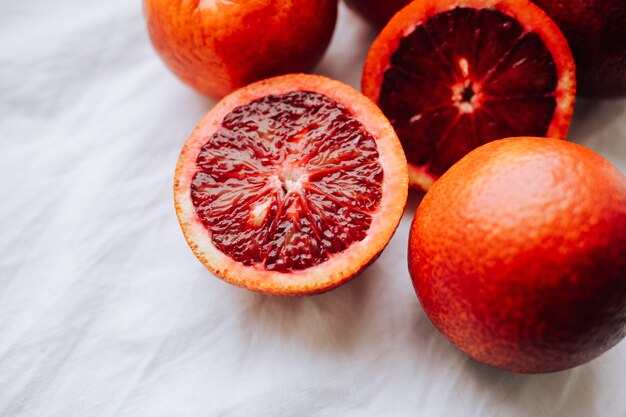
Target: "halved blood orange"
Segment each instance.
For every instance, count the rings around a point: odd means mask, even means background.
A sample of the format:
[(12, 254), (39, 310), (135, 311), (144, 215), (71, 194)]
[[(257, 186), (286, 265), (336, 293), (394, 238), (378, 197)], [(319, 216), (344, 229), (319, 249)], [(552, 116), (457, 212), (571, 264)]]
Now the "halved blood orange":
[(188, 244), (201, 262), (218, 277), (230, 283), (270, 294), (303, 295), (326, 291), (346, 282), (375, 260), (390, 240), (398, 225), (405, 206), (408, 192), (408, 176), (406, 159), (393, 128), (374, 103), (347, 85), (320, 76), (293, 74), (254, 83), (227, 96), (206, 115), (185, 143), (176, 168), (174, 192), (177, 215)]
[(531, 136), (565, 138), (571, 120), (575, 98), (575, 67), (567, 42), (555, 23), (539, 8), (526, 0), (422, 0), (412, 2), (393, 17), (373, 44), (365, 65), (362, 82), (363, 93), (379, 105), (396, 130), (408, 158), (410, 184), (426, 189), (451, 166), (471, 150), (493, 140), (515, 136)]

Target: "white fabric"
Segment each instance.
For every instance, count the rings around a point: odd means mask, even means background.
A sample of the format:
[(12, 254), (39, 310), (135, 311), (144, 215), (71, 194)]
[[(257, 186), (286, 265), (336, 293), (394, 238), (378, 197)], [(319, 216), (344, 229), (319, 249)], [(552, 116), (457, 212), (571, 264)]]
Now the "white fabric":
[[(413, 195), (398, 232), (381, 258), (356, 280), (326, 295), (300, 299), (270, 298), (228, 285), (209, 274), (187, 248), (173, 210), (172, 175), (181, 146), (193, 127), (214, 103), (181, 84), (160, 62), (148, 41), (139, 0), (4, 1), (0, 6), (0, 222), (0, 416), (147, 416), (318, 416), (620, 416), (626, 416), (626, 341), (592, 363), (569, 371), (539, 376), (512, 375), (474, 362), (446, 342), (425, 317), (412, 288), (406, 266), (406, 246), (409, 224), (419, 199)], [(626, 100), (579, 103), (570, 138), (597, 150), (626, 171)], [(358, 87), (362, 63), (375, 32), (343, 7), (332, 47), (317, 71)]]

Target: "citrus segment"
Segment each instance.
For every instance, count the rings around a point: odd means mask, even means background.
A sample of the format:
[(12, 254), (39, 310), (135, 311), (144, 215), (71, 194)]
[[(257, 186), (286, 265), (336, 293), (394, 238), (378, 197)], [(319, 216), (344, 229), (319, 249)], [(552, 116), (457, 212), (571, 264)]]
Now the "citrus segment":
[(348, 86), (318, 76), (292, 75), (267, 80), (239, 90), (219, 103), (205, 118), (185, 145), (176, 172), (175, 194), (178, 215), (190, 246), (208, 268), (227, 281), (268, 293), (298, 295), (327, 290), (351, 278), (374, 259), (388, 242), (399, 222), (406, 200), (408, 177), (405, 157), (393, 129), (375, 105)]

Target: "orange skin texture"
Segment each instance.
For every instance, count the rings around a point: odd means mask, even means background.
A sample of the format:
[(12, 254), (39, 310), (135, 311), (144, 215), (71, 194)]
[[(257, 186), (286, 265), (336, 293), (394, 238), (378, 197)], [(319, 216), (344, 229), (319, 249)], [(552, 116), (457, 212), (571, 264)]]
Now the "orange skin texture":
[(444, 174), (429, 191), (418, 209), (410, 231), (409, 246), (409, 269), (417, 294), (428, 317), (446, 338), (473, 358), (493, 366), (517, 372), (538, 373), (562, 370), (588, 362), (618, 343), (626, 334), (626, 177), (606, 160), (590, 150), (569, 142), (542, 138), (513, 138), (492, 142), (471, 152)]
[(564, 33), (570, 44), (576, 62), (579, 91), (582, 95), (590, 97), (617, 97), (626, 95), (626, 2), (622, 0), (532, 0), (538, 5), (556, 22)]
[(347, 5), (369, 21), (381, 27), (387, 23), (393, 16), (396, 13), (410, 2), (412, 0), (345, 0)]
[(337, 0), (318, 0), (314, 1), (296, 0), (277, 1), (263, 0), (144, 0), (144, 12), (152, 44), (165, 63), (181, 80), (205, 95), (218, 98), (254, 81), (281, 74), (306, 71), (314, 67), (321, 58), (330, 42), (337, 18)]

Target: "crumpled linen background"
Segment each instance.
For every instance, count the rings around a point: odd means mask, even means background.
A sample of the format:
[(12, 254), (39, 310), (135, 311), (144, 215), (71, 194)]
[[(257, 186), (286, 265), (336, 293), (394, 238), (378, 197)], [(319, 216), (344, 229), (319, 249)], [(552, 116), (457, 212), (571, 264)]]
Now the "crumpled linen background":
[[(590, 364), (559, 373), (533, 376), (510, 374), (476, 363), (450, 345), (427, 320), (413, 292), (406, 266), (406, 246), (409, 224), (420, 197), (413, 195), (397, 233), (380, 259), (358, 278), (329, 294), (303, 299), (270, 298), (230, 286), (211, 276), (191, 254), (177, 224), (172, 201), (172, 174), (183, 141), (214, 103), (181, 84), (161, 63), (148, 42), (139, 0), (57, 1), (6, 1), (0, 5), (0, 141), (0, 415), (36, 417), (111, 416), (246, 416), (515, 416), (622, 417), (626, 415), (626, 341)], [(579, 102), (570, 138), (603, 154), (626, 172), (626, 101)], [(339, 25), (330, 51), (316, 71), (358, 86), (363, 59), (376, 33), (341, 5)]]

